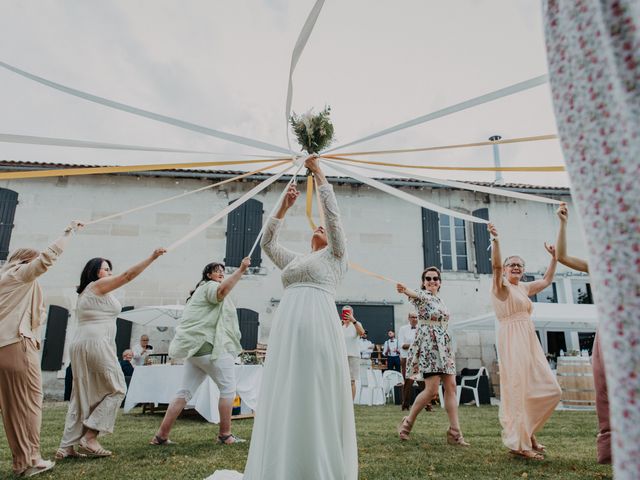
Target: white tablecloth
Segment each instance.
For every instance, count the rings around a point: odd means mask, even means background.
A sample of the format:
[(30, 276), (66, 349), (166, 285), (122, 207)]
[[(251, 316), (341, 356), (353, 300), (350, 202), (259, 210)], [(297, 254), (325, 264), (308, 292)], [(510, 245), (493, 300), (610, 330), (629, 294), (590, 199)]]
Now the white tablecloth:
[[(130, 382), (124, 405), (124, 412), (127, 413), (139, 403), (169, 404), (181, 386), (184, 365), (164, 365), (136, 366)], [(237, 394), (240, 396), (245, 409), (254, 410), (256, 409), (262, 374), (262, 365), (236, 365)], [(207, 377), (195, 393), (186, 408), (193, 408), (210, 423), (219, 423), (218, 404), (219, 390), (211, 378)]]

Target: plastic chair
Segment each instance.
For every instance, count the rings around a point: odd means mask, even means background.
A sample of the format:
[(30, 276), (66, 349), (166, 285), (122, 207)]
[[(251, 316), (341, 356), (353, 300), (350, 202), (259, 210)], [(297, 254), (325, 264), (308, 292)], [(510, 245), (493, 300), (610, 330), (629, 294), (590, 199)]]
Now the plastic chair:
[(383, 405), (385, 402), (385, 398), (383, 386), (382, 372), (378, 369), (367, 370), (368, 380), (368, 385), (371, 392), (371, 403), (368, 405)]
[(470, 376), (463, 376), (461, 379), (460, 385), (457, 386), (457, 402), (459, 406), (460, 402), (461, 393), (462, 389), (468, 389), (472, 391), (474, 396), (475, 402), (477, 407), (481, 406), (480, 405), (478, 390), (479, 381), (481, 376), (486, 373), (485, 367), (481, 367), (478, 371), (476, 375)]
[(356, 396), (353, 403), (360, 404), (372, 405), (373, 401), (373, 395), (372, 391), (369, 387), (369, 375), (370, 369), (366, 368), (360, 368), (359, 377), (359, 381), (357, 387)]
[(401, 373), (393, 370), (388, 370), (383, 373), (382, 378), (383, 394), (384, 392), (385, 402), (387, 402), (390, 398), (395, 403), (395, 394), (394, 387), (398, 385), (402, 385), (404, 383), (404, 379)]

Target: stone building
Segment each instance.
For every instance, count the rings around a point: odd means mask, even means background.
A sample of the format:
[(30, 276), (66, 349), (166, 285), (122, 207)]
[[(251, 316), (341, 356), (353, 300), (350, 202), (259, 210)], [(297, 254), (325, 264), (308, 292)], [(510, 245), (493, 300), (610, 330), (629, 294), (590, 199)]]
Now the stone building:
[[(444, 279), (441, 295), (452, 312), (452, 322), (465, 320), (491, 311), (488, 237), (484, 226), (456, 220), (416, 206), (348, 178), (332, 178), (347, 235), (350, 262), (416, 288), (424, 265), (441, 265)], [(85, 228), (72, 241), (58, 263), (40, 280), (50, 309), (48, 324), (43, 329), (43, 365), (46, 390), (50, 395), (60, 395), (68, 341), (72, 338), (75, 320), (76, 287), (81, 270), (88, 259), (98, 256), (111, 259), (116, 274), (142, 259), (158, 246), (168, 246), (269, 176), (261, 174)], [(40, 249), (52, 242), (72, 219), (91, 220), (205, 186), (238, 173), (183, 170), (0, 181), (0, 262), (5, 259), (8, 251), (23, 245)], [(261, 225), (274, 206), (287, 179), (286, 175), (229, 216), (155, 262), (150, 268), (116, 294), (123, 305), (129, 307), (182, 303), (198, 281), (203, 266), (210, 261), (224, 261), (231, 270), (248, 251)], [(558, 225), (554, 206), (400, 179), (384, 179), (386, 183), (421, 198), (455, 210), (487, 216), (498, 226), (505, 254), (519, 254), (526, 260), (527, 275), (541, 277), (550, 259), (542, 242), (554, 242)], [(351, 304), (376, 343), (383, 343), (386, 330), (402, 326), (411, 307), (396, 291), (393, 284), (350, 270), (338, 290), (336, 304)], [(254, 255), (251, 273), (242, 278), (232, 295), (240, 311), (244, 348), (252, 348), (257, 341), (268, 343), (269, 328), (283, 290), (277, 268), (259, 251)], [(495, 360), (494, 332), (465, 330), (456, 333), (458, 369), (492, 365)], [(568, 303), (589, 302), (590, 289), (588, 277), (559, 268), (556, 283), (538, 296), (537, 301)], [(310, 250), (310, 230), (303, 197), (289, 213), (281, 241), (297, 252)], [(166, 352), (172, 333), (120, 322), (118, 344), (120, 349), (136, 341), (143, 332), (149, 335), (156, 352)], [(585, 332), (567, 331), (539, 331), (544, 348), (555, 354), (560, 347), (567, 348), (593, 334), (592, 329)], [(506, 184), (502, 188), (556, 198), (572, 204), (568, 188)], [(574, 214), (568, 232), (573, 255), (586, 257), (583, 238)], [(0, 172), (69, 166), (2, 161)]]

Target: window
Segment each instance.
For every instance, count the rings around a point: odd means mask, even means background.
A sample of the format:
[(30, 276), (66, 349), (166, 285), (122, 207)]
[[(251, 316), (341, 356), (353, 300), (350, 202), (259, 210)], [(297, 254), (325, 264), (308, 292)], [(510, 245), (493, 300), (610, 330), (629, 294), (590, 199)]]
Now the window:
[(585, 350), (589, 351), (589, 355), (592, 355), (593, 346), (595, 338), (595, 332), (578, 332), (580, 351)]
[[(231, 212), (227, 218), (227, 234), (225, 265), (231, 267), (239, 267), (242, 260), (249, 252), (259, 233), (262, 227), (263, 209), (263, 204), (255, 199), (250, 199), (241, 206)], [(251, 268), (255, 269), (261, 266), (261, 250), (258, 244), (251, 257)]]
[(439, 229), (440, 237), (442, 269), (452, 271), (468, 271), (467, 237), (465, 221), (451, 216), (439, 214)]
[[(540, 292), (534, 295), (530, 296), (530, 298), (533, 302), (544, 303), (558, 303), (557, 287), (555, 281), (551, 285)], [(537, 279), (532, 275), (524, 274), (521, 281), (527, 282), (531, 282)]]
[(547, 351), (551, 356), (556, 357), (560, 355), (561, 350), (566, 353), (567, 351), (565, 333), (564, 331), (547, 331)]
[(14, 220), (16, 207), (18, 203), (18, 196), (17, 192), (4, 188), (0, 188), (0, 263), (7, 259), (9, 252), (9, 247), (12, 230), (14, 226)]
[(585, 281), (577, 281), (575, 280), (571, 282), (572, 287), (573, 299), (573, 303), (580, 304), (593, 304), (593, 299), (590, 284)]

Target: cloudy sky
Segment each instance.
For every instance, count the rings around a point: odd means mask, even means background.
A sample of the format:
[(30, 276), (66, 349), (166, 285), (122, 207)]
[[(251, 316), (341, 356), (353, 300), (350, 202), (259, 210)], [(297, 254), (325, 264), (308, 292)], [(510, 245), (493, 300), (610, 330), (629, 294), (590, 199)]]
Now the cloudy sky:
[[(0, 21), (0, 60), (53, 81), (137, 107), (250, 138), (286, 147), (285, 100), (291, 49), (315, 0), (211, 0), (193, 1), (3, 0)], [(420, 0), (345, 0), (326, 2), (294, 76), (293, 109), (299, 112), (331, 104), (338, 145), (396, 124), (547, 72), (540, 4), (538, 0), (474, 0), (447, 2)], [(125, 144), (212, 151), (221, 155), (121, 152), (0, 143), (0, 159), (95, 164), (125, 164), (225, 160), (249, 154), (270, 154), (117, 111), (61, 93), (0, 68), (0, 133), (55, 137)], [(481, 141), (496, 133), (508, 138), (556, 133), (548, 84), (519, 94), (355, 146), (346, 150), (398, 149)], [(492, 148), (482, 148), (370, 158), (422, 165), (492, 166)], [(500, 147), (503, 165), (513, 166), (563, 164), (558, 141), (534, 143)], [(507, 181), (565, 186), (567, 176), (557, 173), (538, 175), (514, 173), (504, 175)], [(429, 175), (458, 179), (493, 180), (493, 173), (443, 173)]]

